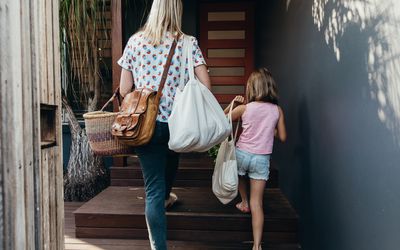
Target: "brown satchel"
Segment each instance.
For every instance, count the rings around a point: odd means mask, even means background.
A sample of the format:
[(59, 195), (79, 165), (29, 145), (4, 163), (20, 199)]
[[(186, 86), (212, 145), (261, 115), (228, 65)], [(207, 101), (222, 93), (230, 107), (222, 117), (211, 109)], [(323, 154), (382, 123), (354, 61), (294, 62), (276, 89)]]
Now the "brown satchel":
[(142, 88), (136, 89), (132, 92), (126, 95), (122, 102), (119, 114), (117, 116), (112, 126), (112, 133), (121, 143), (132, 146), (139, 146), (147, 144), (151, 139), (153, 135), (159, 108), (159, 103), (174, 53), (177, 44), (177, 40), (174, 40), (170, 50), (160, 83), (158, 91), (146, 88)]

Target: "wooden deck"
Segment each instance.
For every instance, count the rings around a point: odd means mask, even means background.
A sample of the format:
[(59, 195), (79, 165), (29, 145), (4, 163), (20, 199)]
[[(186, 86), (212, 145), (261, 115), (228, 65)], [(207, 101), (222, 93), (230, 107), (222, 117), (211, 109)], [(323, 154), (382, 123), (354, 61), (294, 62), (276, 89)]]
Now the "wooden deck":
[[(79, 208), (85, 203), (66, 202), (64, 208), (65, 206), (65, 250), (150, 250), (149, 243), (147, 240), (117, 239), (81, 238), (78, 239), (75, 235), (75, 221), (73, 212)], [(168, 249), (183, 250), (240, 250), (251, 249), (251, 242), (238, 244), (233, 242), (233, 243), (200, 242), (190, 241), (168, 241)], [(269, 244), (263, 248), (269, 250), (296, 250), (301, 248), (298, 245), (292, 244)]]
[[(252, 244), (251, 215), (241, 213), (233, 206), (237, 200), (227, 205), (223, 205), (215, 198), (210, 187), (213, 167), (213, 161), (205, 154), (186, 154), (181, 157), (179, 170), (177, 174), (174, 191), (179, 196), (179, 202), (167, 213), (168, 229), (168, 249), (203, 250), (251, 249)], [(150, 249), (149, 245), (144, 213), (144, 201), (145, 195), (142, 185), (143, 181), (139, 163), (136, 158), (130, 158), (129, 167), (112, 167), (111, 172), (112, 185), (91, 200), (85, 203), (66, 203), (65, 207), (66, 221), (66, 249), (109, 249), (113, 250), (128, 249)], [(265, 193), (265, 206), (264, 249), (273, 250), (291, 250), (300, 249), (298, 242), (298, 216), (278, 187), (278, 171), (273, 169), (269, 185)]]

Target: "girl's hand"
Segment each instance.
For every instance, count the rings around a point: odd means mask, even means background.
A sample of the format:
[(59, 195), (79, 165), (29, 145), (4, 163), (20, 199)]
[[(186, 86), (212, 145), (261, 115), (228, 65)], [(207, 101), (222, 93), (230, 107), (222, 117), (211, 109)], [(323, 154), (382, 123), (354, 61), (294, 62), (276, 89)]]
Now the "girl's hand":
[(243, 104), (245, 100), (243, 96), (236, 96), (230, 105), (227, 105), (229, 106), (225, 108), (224, 113), (227, 114), (229, 113), (231, 107), (231, 105), (233, 109), (237, 107), (239, 104)]
[(244, 97), (242, 96), (236, 96), (233, 101), (235, 103), (243, 104), (244, 102)]

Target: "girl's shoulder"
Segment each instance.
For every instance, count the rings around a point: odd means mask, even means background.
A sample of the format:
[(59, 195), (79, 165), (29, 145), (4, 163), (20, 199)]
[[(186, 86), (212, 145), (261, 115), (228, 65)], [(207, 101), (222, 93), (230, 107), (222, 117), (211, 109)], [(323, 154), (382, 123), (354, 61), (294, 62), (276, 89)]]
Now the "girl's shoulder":
[(279, 107), (278, 105), (270, 102), (258, 101), (253, 101), (251, 102), (246, 104), (246, 105), (255, 106), (266, 107), (264, 106), (273, 107)]
[(259, 110), (268, 111), (266, 112), (271, 112), (271, 111), (275, 113), (275, 112), (281, 114), (282, 112), (282, 110), (279, 105), (273, 103), (267, 102), (258, 102), (254, 101), (247, 104), (245, 105), (249, 107), (249, 110), (253, 110), (256, 112)]

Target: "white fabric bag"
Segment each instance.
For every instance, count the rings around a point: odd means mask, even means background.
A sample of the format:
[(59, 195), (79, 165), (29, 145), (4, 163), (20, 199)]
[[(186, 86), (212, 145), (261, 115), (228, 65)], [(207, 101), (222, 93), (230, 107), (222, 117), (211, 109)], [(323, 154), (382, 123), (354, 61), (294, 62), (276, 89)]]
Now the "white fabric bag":
[[(193, 62), (192, 45), (188, 37), (184, 36), (183, 52), (182, 61), (181, 83), (176, 93), (171, 115), (168, 122), (170, 134), (169, 148), (176, 152), (204, 152), (208, 150), (212, 147), (220, 143), (230, 135), (231, 128), (220, 105), (210, 90), (199, 81), (195, 76)], [(186, 85), (184, 84), (186, 59), (188, 59), (189, 80)]]
[[(231, 138), (226, 138), (226, 140), (222, 142), (220, 147), (218, 153), (215, 166), (214, 171), (212, 178), (212, 189), (215, 196), (219, 199), (221, 203), (226, 204), (233, 200), (237, 196), (238, 192), (238, 182), (239, 184), (238, 175), (237, 164), (235, 147), (235, 143), (239, 125), (238, 124), (236, 128), (235, 135), (231, 134)], [(232, 102), (229, 114), (229, 121), (232, 129), (232, 110), (233, 104)]]

